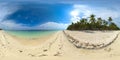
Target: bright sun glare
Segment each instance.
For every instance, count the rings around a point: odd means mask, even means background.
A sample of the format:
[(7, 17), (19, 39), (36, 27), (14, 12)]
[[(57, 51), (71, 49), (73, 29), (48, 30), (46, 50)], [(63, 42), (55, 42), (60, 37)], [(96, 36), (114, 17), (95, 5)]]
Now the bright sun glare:
[(78, 16), (79, 15), (79, 11), (75, 10), (70, 13), (72, 17), (73, 16)]

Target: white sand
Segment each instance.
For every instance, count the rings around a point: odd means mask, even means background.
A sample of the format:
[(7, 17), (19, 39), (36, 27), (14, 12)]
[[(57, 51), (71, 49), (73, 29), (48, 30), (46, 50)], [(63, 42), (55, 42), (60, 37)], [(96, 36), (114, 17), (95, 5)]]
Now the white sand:
[(64, 31), (65, 33), (69, 38), (69, 39), (75, 46), (87, 48), (93, 48), (91, 49), (96, 48), (100, 48), (108, 45), (114, 42), (114, 39), (115, 41), (118, 36), (119, 32), (120, 31), (66, 31), (68, 30)]
[[(69, 42), (67, 38), (62, 31), (60, 31), (53, 35), (48, 38), (50, 39), (42, 39), (45, 41), (39, 41), (39, 39), (37, 41), (31, 42), (29, 43), (29, 40), (25, 41), (26, 40), (22, 40), (22, 42), (18, 41), (22, 39), (12, 37), (7, 34), (3, 31), (0, 31), (0, 60), (120, 60), (120, 34), (118, 37), (111, 45), (106, 47), (102, 49), (95, 50), (91, 50), (85, 49), (77, 48), (72, 44)], [(108, 37), (112, 37), (109, 34), (109, 33), (104, 32), (107, 34), (100, 36), (101, 38), (98, 39), (103, 39), (106, 38), (105, 40), (106, 40), (108, 35)], [(85, 32), (81, 32), (83, 38), (87, 40), (87, 38), (83, 35), (87, 34)], [(92, 37), (97, 35), (97, 34), (88, 36), (92, 38), (93, 41), (94, 38)], [(115, 34), (119, 32), (119, 31), (115, 32), (110, 33), (110, 34)], [(96, 33), (101, 34), (101, 32), (94, 32)], [(113, 36), (115, 35), (111, 35)], [(80, 37), (79, 39), (81, 39)], [(95, 38), (97, 39), (99, 38)], [(40, 40), (42, 40), (41, 38)], [(27, 44), (28, 42), (29, 44)], [(39, 42), (39, 45), (38, 43)]]

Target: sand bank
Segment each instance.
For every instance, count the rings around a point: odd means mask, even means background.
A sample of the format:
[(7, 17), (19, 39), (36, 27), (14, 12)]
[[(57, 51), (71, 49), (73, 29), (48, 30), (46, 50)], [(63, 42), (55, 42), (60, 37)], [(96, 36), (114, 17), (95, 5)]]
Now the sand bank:
[(118, 38), (119, 33), (120, 35), (119, 31), (88, 31), (90, 30), (82, 31), (71, 31), (68, 30), (64, 31), (65, 35), (67, 36), (69, 41), (75, 45), (75, 46), (79, 48), (92, 49), (98, 49), (103, 48), (113, 43), (116, 39), (117, 38)]
[[(114, 42), (110, 45), (101, 49), (95, 50), (84, 49), (80, 48), (76, 48), (73, 44), (73, 43), (70, 42), (66, 36), (62, 31), (59, 31), (53, 35), (47, 40), (41, 43), (39, 40), (39, 44), (40, 42), (39, 46), (37, 43), (36, 45), (34, 44), (25, 45), (27, 44), (21, 44), (18, 40), (17, 42), (16, 37), (14, 40), (14, 37), (8, 36), (4, 31), (0, 31), (0, 60), (29, 60), (27, 59), (32, 60), (119, 60), (120, 58), (120, 35), (118, 35), (118, 36)], [(115, 36), (118, 32), (119, 31), (115, 32), (111, 32), (113, 33), (109, 32), (111, 33), (103, 32), (107, 34), (100, 36), (102, 38), (95, 38), (97, 39), (102, 39), (106, 38), (105, 40), (108, 38), (106, 37), (110, 37), (109, 34), (113, 34), (112, 37), (115, 33)], [(81, 38), (79, 36), (79, 39), (82, 39), (83, 38), (87, 40), (86, 35), (89, 32), (80, 32), (83, 37)], [(94, 38), (92, 38), (98, 34), (98, 33), (101, 34), (103, 33), (101, 32), (97, 31), (99, 32), (92, 33), (94, 34), (89, 36), (93, 41)], [(28, 42), (24, 41), (22, 42), (26, 43)], [(30, 45), (32, 46), (29, 46)]]

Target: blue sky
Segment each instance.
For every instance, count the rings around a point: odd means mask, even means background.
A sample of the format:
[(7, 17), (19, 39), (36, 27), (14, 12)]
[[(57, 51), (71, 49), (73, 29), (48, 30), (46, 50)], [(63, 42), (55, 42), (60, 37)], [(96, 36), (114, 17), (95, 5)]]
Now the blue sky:
[(68, 25), (72, 22), (75, 22), (82, 18), (88, 17), (91, 14), (95, 14), (97, 18), (98, 17), (102, 17), (103, 19), (107, 19), (107, 17), (112, 17), (115, 23), (119, 26), (120, 26), (120, 7), (119, 0), (98, 0), (100, 1), (96, 0), (8, 0), (10, 1), (4, 0), (0, 0), (0, 23), (0, 28), (4, 29), (21, 30), (34, 29), (34, 30), (38, 29), (43, 30), (60, 29), (66, 29)]

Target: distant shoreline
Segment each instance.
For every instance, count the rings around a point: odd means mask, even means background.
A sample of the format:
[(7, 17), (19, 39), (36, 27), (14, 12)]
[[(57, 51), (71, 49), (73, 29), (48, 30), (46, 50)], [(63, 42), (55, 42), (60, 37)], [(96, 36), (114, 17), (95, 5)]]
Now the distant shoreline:
[(46, 31), (38, 30), (16, 30), (18, 31), (14, 30), (8, 30), (4, 32), (6, 32), (6, 33), (11, 35), (14, 36), (21, 38), (37, 38), (44, 37), (50, 35), (51, 35), (57, 32), (57, 30)]

